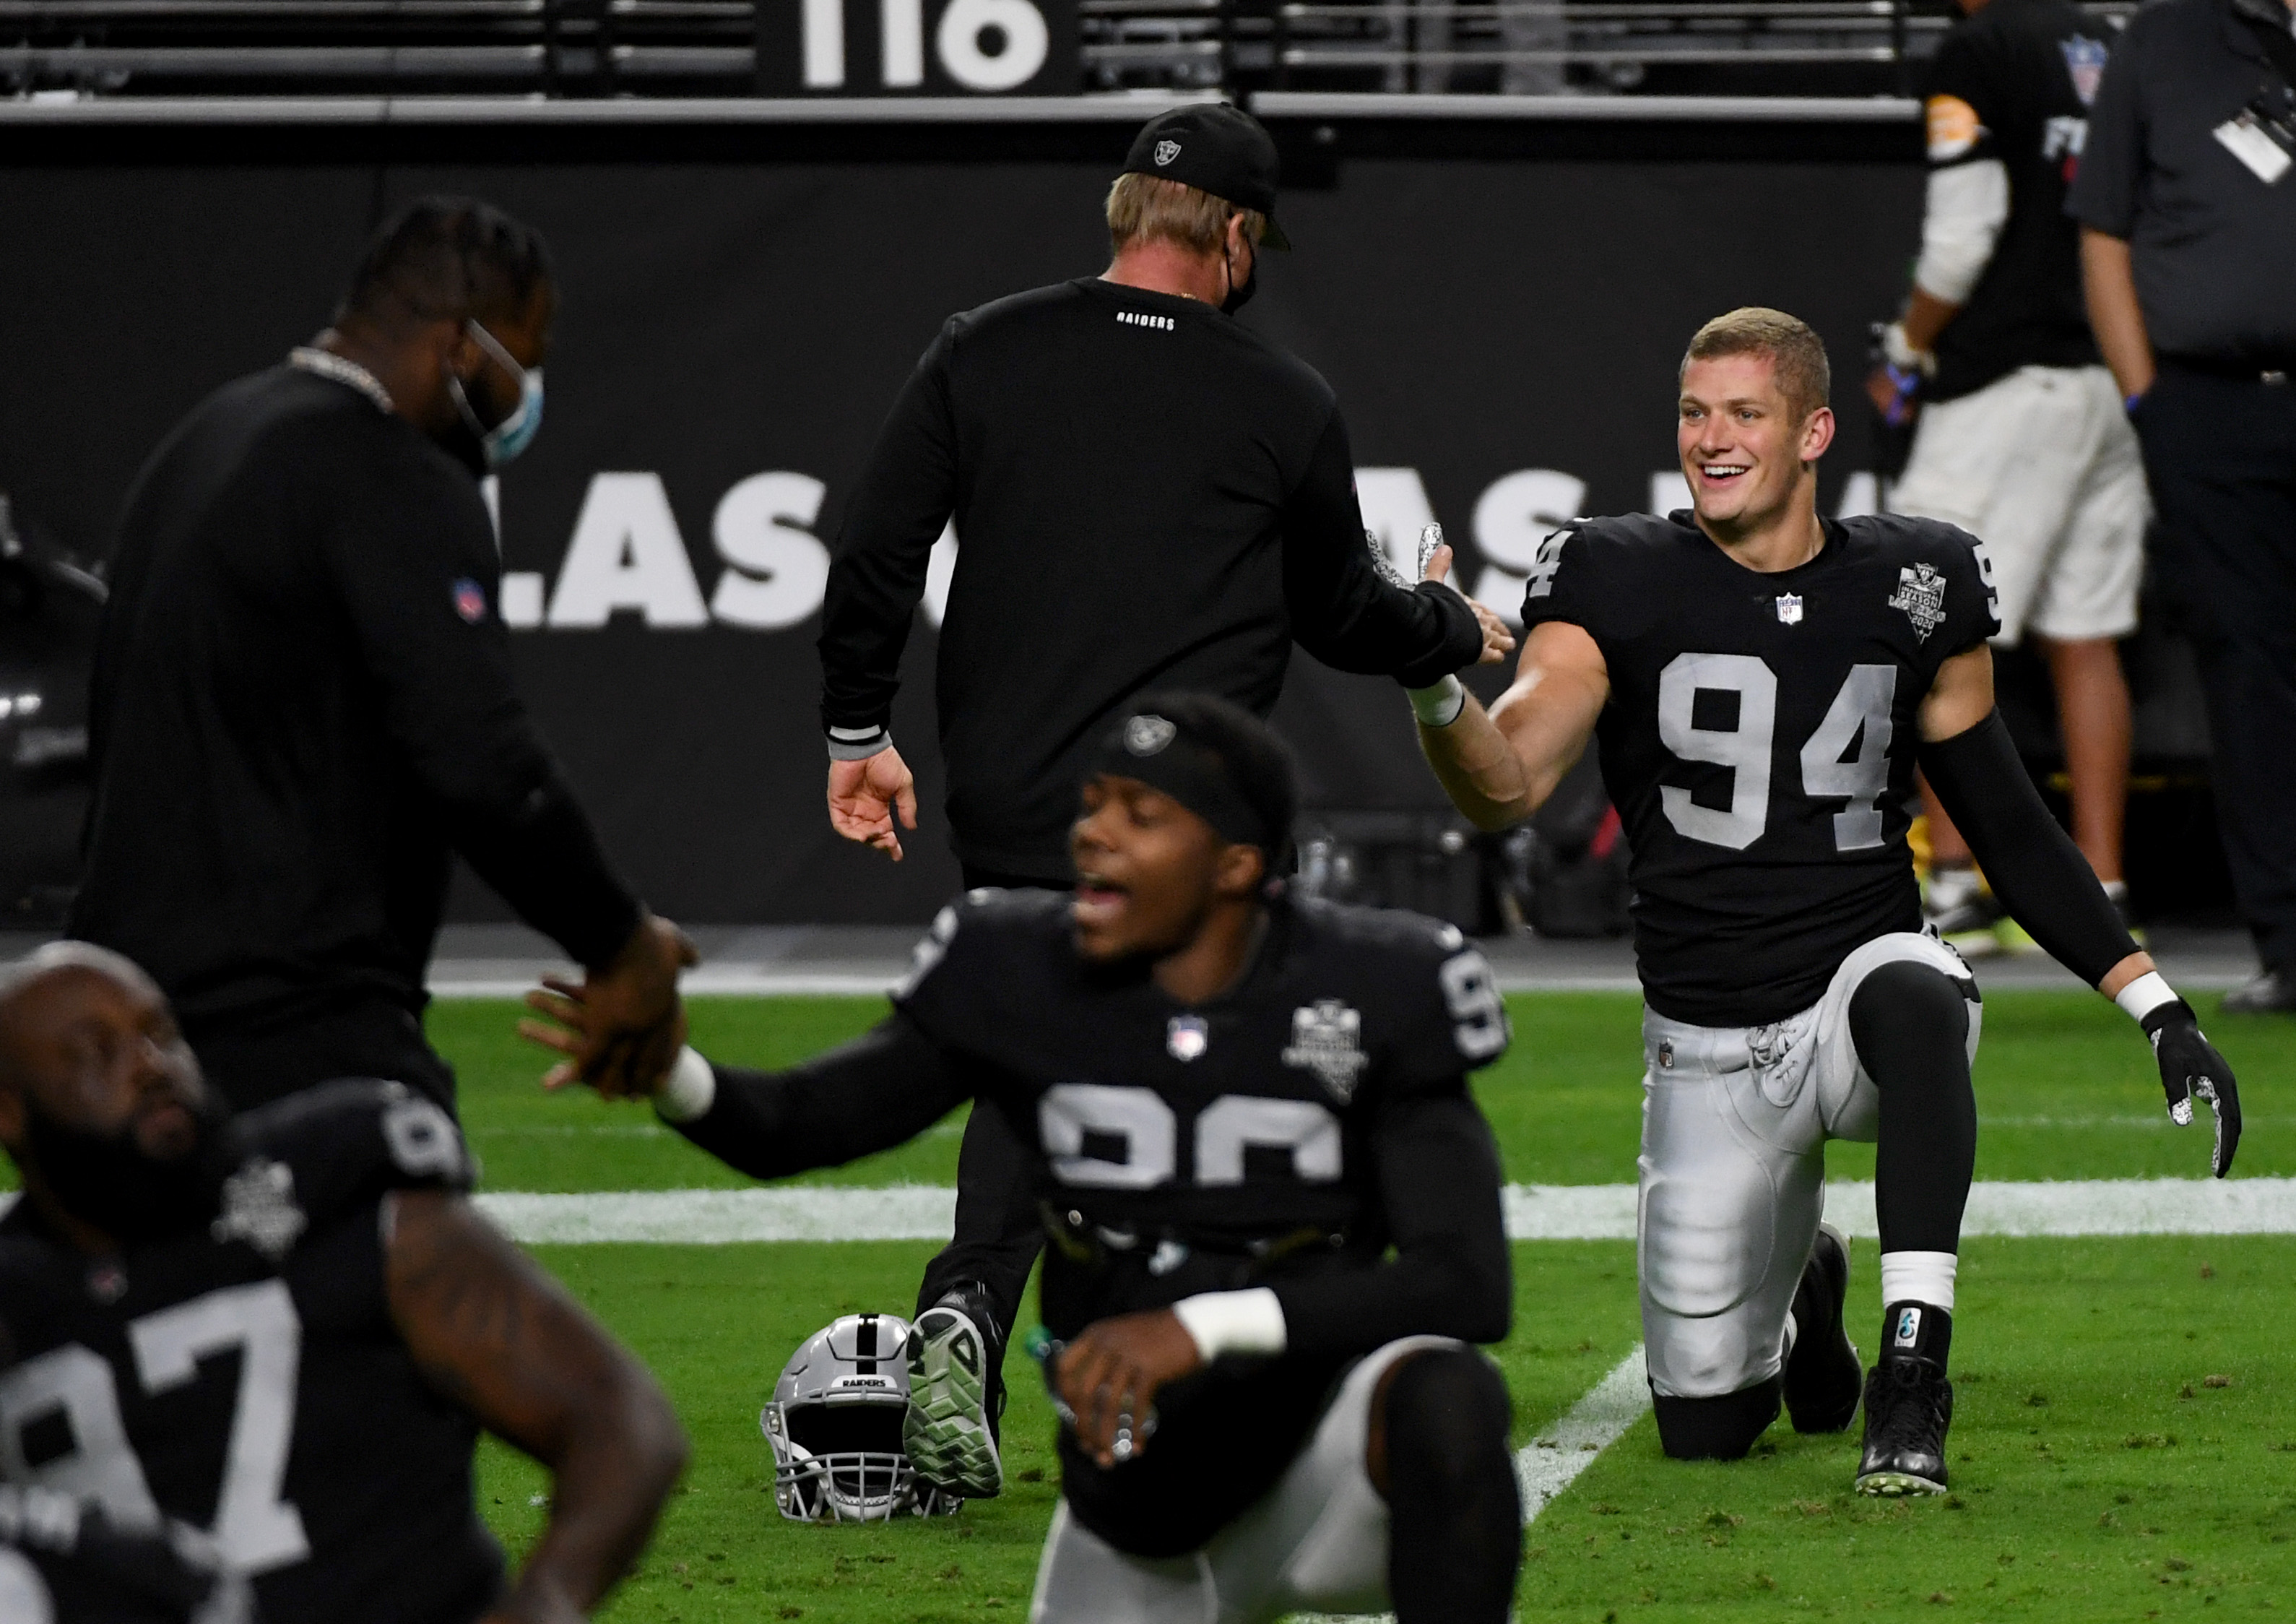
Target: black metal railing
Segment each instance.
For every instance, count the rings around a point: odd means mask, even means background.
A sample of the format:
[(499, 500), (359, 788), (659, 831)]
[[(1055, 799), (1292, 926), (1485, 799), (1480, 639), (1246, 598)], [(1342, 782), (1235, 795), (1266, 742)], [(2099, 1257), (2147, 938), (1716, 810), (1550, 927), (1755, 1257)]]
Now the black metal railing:
[[(1075, 0), (1085, 88), (1349, 90), (1387, 92), (1902, 94), (1957, 11), (1942, 0)], [(565, 97), (749, 95), (757, 88), (758, 5), (751, 0), (0, 0), (0, 96), (184, 94), (521, 94)], [(2134, 0), (2107, 0), (2087, 9), (2116, 20), (2135, 11)]]

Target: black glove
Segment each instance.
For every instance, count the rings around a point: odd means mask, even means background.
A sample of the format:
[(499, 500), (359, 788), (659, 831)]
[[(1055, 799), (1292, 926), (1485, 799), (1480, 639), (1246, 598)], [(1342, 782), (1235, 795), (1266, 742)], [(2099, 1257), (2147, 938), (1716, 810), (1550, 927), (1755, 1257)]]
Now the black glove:
[(2188, 1126), (2194, 1119), (2193, 1100), (2195, 1096), (2211, 1104), (2215, 1124), (2215, 1144), (2211, 1164), (2213, 1175), (2221, 1179), (2228, 1172), (2241, 1136), (2242, 1119), (2234, 1076), (2226, 1062), (2201, 1032), (2194, 1011), (2180, 998), (2161, 1005), (2144, 1016), (2141, 1023), (2151, 1041), (2161, 1076), (2170, 1117), (2177, 1126)]

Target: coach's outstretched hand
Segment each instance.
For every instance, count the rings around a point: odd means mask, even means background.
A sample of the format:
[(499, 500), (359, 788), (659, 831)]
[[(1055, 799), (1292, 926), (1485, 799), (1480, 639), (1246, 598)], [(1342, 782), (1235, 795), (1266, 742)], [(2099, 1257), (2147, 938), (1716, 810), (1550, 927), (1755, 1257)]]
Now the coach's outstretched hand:
[(2216, 1125), (2211, 1172), (2217, 1178), (2226, 1177), (2242, 1133), (2242, 1116), (2235, 1080), (2230, 1066), (2200, 1030), (2194, 1011), (2180, 998), (2147, 1013), (2142, 1023), (2154, 1050), (2167, 1098), (2169, 1114), (2177, 1126), (2189, 1126), (2194, 1120), (2194, 1098), (2210, 1103)]
[(1134, 1457), (1147, 1447), (1149, 1429), (1144, 1425), (1160, 1388), (1194, 1372), (1204, 1363), (1194, 1338), (1170, 1308), (1117, 1316), (1091, 1325), (1062, 1351), (1056, 1374), (1060, 1397), (1074, 1415), (1074, 1428), (1080, 1445), (1105, 1468)]
[(896, 748), (889, 747), (860, 760), (832, 760), (828, 767), (827, 805), (833, 830), (843, 838), (874, 847), (898, 863), (904, 855), (894, 816), (898, 810), (899, 826), (914, 831), (917, 826), (917, 805), (913, 775)]

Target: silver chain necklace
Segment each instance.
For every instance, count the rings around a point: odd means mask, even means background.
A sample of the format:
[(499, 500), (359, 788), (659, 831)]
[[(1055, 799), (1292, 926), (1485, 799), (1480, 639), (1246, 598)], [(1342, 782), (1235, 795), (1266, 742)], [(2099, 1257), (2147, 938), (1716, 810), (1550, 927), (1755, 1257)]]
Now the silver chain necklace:
[(396, 411), (391, 395), (369, 370), (332, 352), (312, 346), (301, 346), (290, 352), (289, 365), (336, 381), (359, 391), (387, 414)]

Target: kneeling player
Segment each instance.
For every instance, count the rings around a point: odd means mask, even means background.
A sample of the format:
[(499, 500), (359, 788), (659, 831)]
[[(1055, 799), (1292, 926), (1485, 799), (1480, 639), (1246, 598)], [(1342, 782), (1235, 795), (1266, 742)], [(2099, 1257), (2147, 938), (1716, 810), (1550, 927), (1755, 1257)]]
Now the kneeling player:
[[(1002, 1114), (1038, 1160), (1048, 1239), (1041, 1305), (1058, 1354), (1064, 1495), (1039, 1571), (1032, 1620), (1132, 1624), (1184, 1618), (1244, 1624), (1298, 1611), (1395, 1611), (1405, 1624), (1499, 1624), (1511, 1601), (1521, 1545), (1505, 1384), (1472, 1342), (1506, 1334), (1512, 1289), (1495, 1145), (1465, 1079), (1506, 1045), (1506, 1019), (1484, 964), (1452, 928), (1416, 917), (1289, 900), (1269, 884), (1295, 809), (1289, 760), (1261, 723), (1218, 700), (1181, 695), (1144, 703), (1105, 742), (1072, 835), (1077, 893), (977, 891), (938, 919), (888, 1020), (864, 1038), (783, 1074), (743, 1073), (684, 1054), (655, 1104), (692, 1141), (758, 1177), (843, 1162), (910, 1138), (968, 1096)], [(586, 1013), (570, 986), (531, 999), (571, 1031), (529, 1023), (534, 1036), (574, 1054)]]
[[(18, 1562), (0, 1562), (0, 1600), (40, 1580), (60, 1620), (226, 1620), (250, 1585), (264, 1624), (578, 1624), (639, 1553), (685, 1457), (676, 1420), (645, 1371), (463, 1200), (470, 1167), (455, 1126), (437, 1106), (390, 1082), (327, 1083), (234, 1120), (225, 1119), (155, 985), (125, 958), (86, 944), (61, 943), (0, 979), (0, 1135), (26, 1192), (0, 1225), (0, 1464), (15, 1485), (88, 1502), (85, 1522), (44, 1500)], [(501, 1554), (472, 1505), (472, 1453), (481, 1425), (529, 1453), (555, 1473), (550, 1521), (517, 1583), (504, 1590)], [(90, 1528), (104, 1566), (91, 1572)]]
[(1916, 757), (2012, 912), (2042, 946), (2138, 1020), (2153, 1046), (2174, 1120), (2190, 1121), (2194, 1095), (2216, 1107), (2215, 1173), (2227, 1171), (2241, 1125), (2233, 1078), (2034, 791), (1995, 709), (1988, 638), (1998, 626), (1983, 546), (1946, 523), (1884, 515), (1824, 523), (1816, 513), (1816, 463), (1832, 439), (1824, 349), (1810, 328), (1783, 313), (1749, 308), (1707, 324), (1682, 363), (1677, 438), (1695, 512), (1577, 521), (1549, 538), (1529, 578), (1520, 677), (1488, 714), (1455, 685), (1414, 693), (1424, 750), (1456, 806), (1487, 830), (1528, 816), (1598, 736), (1604, 778), (1629, 833), (1646, 1060), (1638, 1258), (1648, 1365), (1663, 1447), (1677, 1457), (1738, 1457), (1785, 1406), (1802, 1431), (1846, 1428), (1859, 1404), (1860, 1363), (1841, 1329), (1847, 1247), (1820, 1223), (1825, 1139), (1876, 1140), (1883, 1345), (1869, 1380), (1859, 1489), (1882, 1495), (1942, 1490), (1952, 1390), (1946, 1379), (1959, 1231), (1973, 1169), (1978, 989), (1956, 955), (1924, 933), (1906, 836)]

